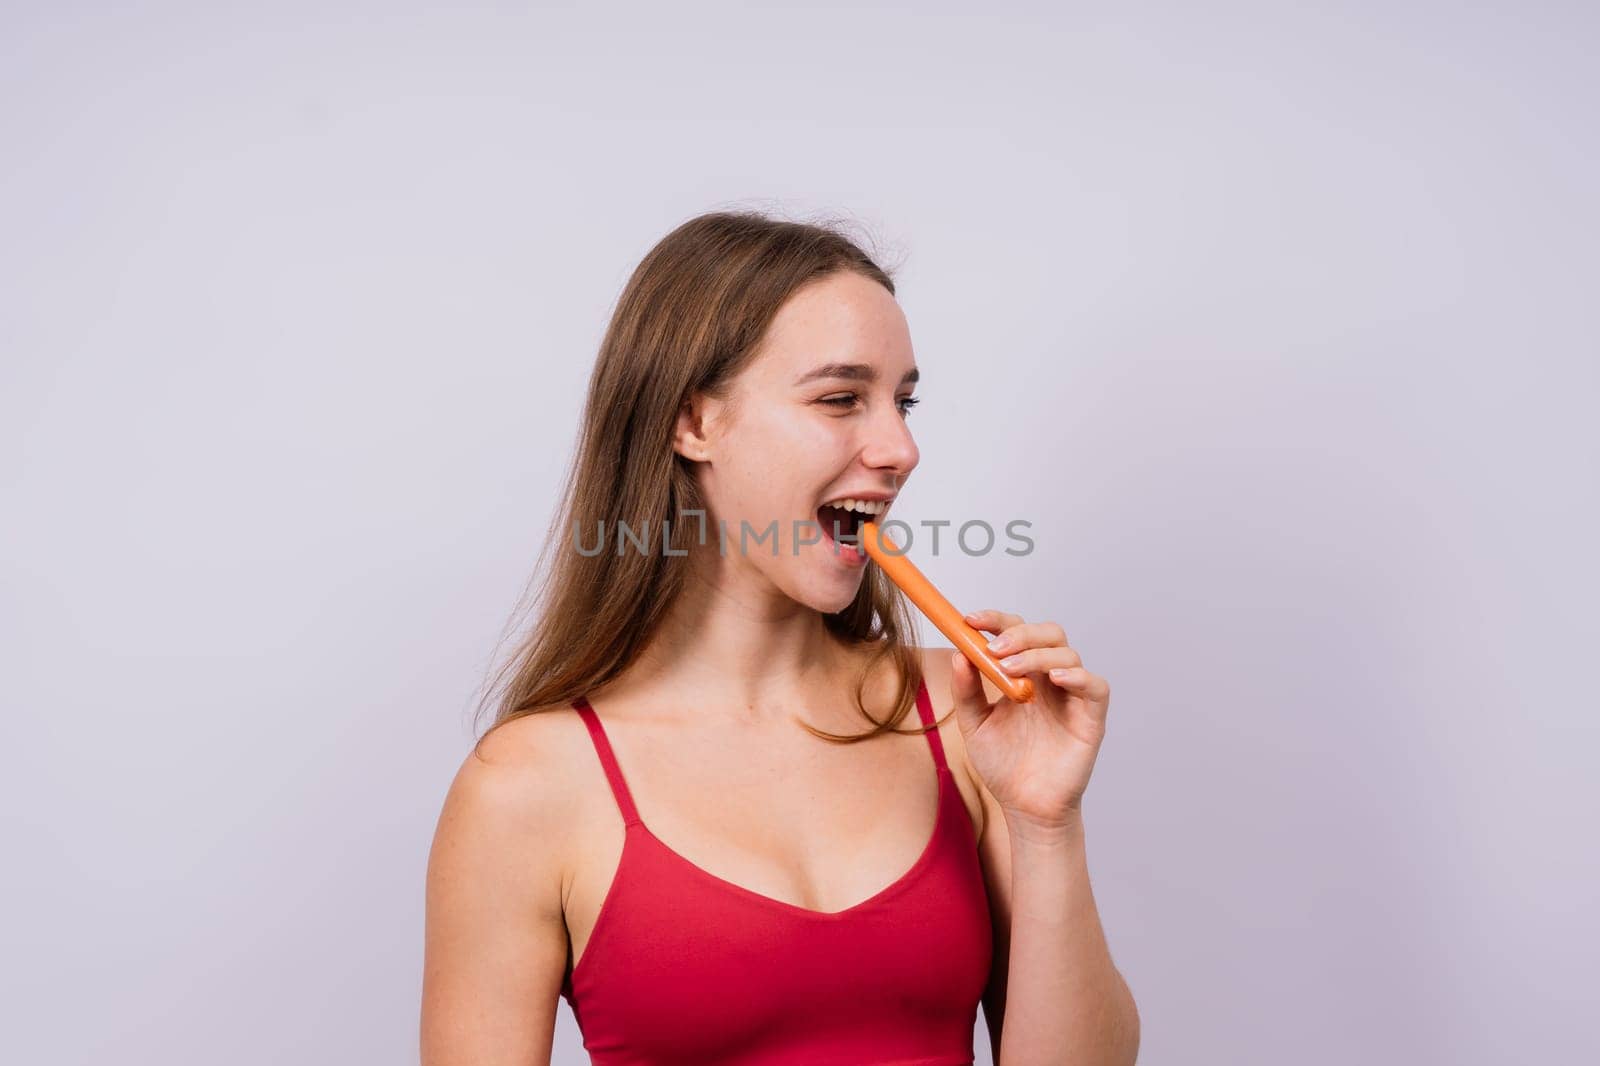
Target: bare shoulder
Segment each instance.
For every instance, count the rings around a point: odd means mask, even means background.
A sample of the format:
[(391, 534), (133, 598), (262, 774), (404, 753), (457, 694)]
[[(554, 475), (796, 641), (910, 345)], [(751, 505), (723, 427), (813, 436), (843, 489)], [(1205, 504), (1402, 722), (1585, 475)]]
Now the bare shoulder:
[(585, 742), (583, 724), (573, 709), (551, 708), (506, 723), (490, 731), (464, 758), (446, 794), (428, 860), (421, 1061), (429, 1066), (486, 1061), (529, 1062), (548, 1057), (568, 946), (562, 906), (572, 851), (574, 813), (582, 801), (573, 787), (575, 743)]
[(531, 780), (543, 780), (569, 766), (572, 754), (588, 746), (587, 730), (576, 710), (568, 704), (552, 704), (538, 709), (489, 729), (469, 756), (464, 766), (476, 762), (487, 771), (527, 777)]
[[(968, 761), (964, 738), (952, 710), (951, 678), (952, 674), (951, 657), (956, 651), (950, 647), (918, 647), (921, 656), (925, 683), (936, 718), (944, 719), (938, 729), (949, 761), (974, 821), (975, 830), (980, 837), (994, 807), (993, 802)], [(991, 701), (999, 698), (1000, 692), (985, 678), (983, 682), (986, 694)]]
[(556, 851), (565, 827), (572, 825), (579, 800), (578, 756), (589, 743), (585, 727), (574, 709), (564, 704), (539, 709), (490, 729), (464, 757), (447, 794), (440, 827), (458, 834), (477, 833), (514, 836), (525, 843), (533, 839)]

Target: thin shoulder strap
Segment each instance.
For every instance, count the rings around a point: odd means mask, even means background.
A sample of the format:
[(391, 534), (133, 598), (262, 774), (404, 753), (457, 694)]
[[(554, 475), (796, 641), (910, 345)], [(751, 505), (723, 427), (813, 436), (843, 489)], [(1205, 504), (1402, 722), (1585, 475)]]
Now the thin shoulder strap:
[(636, 808), (608, 739), (596, 713), (584, 696), (580, 696), (571, 702), (585, 722), (616, 801), (623, 817), (625, 825), (629, 826), (640, 823)]
[[(925, 680), (919, 682), (916, 701), (920, 717), (925, 726), (933, 726), (936, 719), (926, 687)], [(925, 734), (932, 750), (934, 760), (939, 770), (947, 769), (948, 765), (941, 736), (937, 728), (929, 728)]]

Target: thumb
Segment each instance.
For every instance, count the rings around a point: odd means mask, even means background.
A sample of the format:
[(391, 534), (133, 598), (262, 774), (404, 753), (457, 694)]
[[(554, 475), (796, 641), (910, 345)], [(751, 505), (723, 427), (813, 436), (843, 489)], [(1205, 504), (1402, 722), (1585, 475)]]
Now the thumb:
[(954, 650), (952, 657), (951, 692), (958, 722), (964, 736), (971, 737), (988, 717), (992, 710), (982, 686), (981, 675), (963, 653)]

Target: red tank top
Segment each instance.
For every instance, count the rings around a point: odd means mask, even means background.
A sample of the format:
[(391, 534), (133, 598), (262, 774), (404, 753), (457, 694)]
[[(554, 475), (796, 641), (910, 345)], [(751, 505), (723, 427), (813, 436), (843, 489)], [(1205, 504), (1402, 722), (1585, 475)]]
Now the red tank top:
[[(597, 714), (582, 696), (572, 702), (587, 726), (626, 826), (623, 852), (585, 951), (562, 985), (594, 1064), (677, 1064), (757, 1066), (895, 1064), (962, 1066), (972, 1063), (975, 1017), (992, 961), (992, 930), (973, 826), (949, 767), (938, 730), (926, 732), (937, 774), (938, 812), (931, 838), (915, 864), (902, 876), (864, 901), (838, 912), (814, 911), (766, 896), (721, 879), (667, 848), (641, 821)], [(917, 708), (925, 725), (935, 720), (925, 686), (918, 685)]]

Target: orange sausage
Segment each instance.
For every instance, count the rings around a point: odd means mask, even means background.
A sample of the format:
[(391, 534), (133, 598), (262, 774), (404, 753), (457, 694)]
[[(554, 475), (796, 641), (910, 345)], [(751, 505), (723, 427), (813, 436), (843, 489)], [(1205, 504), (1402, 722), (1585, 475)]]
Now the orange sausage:
[(898, 545), (871, 521), (864, 521), (860, 527), (859, 544), (884, 572), (958, 649), (1013, 702), (1024, 703), (1033, 699), (1034, 687), (1031, 679), (1014, 677), (1004, 671), (986, 648), (987, 638), (965, 622), (963, 616), (901, 551)]

